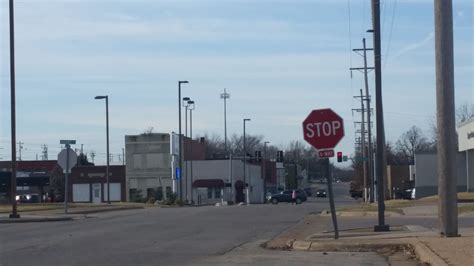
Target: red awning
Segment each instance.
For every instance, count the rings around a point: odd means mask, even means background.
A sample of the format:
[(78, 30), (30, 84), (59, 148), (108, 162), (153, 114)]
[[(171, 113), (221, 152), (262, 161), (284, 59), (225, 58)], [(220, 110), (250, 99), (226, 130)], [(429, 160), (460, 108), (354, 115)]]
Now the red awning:
[(197, 187), (202, 187), (200, 188), (208, 187), (217, 188), (221, 188), (225, 186), (225, 184), (223, 180), (219, 179), (199, 179), (201, 180), (196, 180), (194, 181), (192, 186), (196, 188)]

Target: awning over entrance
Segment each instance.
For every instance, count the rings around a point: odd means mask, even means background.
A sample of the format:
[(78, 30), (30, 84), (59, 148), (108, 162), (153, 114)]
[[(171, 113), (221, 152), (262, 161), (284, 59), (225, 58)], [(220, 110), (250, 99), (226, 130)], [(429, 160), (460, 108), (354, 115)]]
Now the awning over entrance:
[(225, 184), (223, 180), (219, 179), (199, 179), (201, 180), (196, 180), (194, 181), (192, 186), (196, 188), (202, 187), (200, 188), (208, 187), (217, 188), (221, 188), (225, 186)]

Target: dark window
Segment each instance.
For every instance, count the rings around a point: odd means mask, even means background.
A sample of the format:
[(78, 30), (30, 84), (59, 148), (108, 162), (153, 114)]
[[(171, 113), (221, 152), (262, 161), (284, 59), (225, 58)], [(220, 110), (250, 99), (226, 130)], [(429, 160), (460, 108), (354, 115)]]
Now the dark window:
[(215, 197), (216, 199), (221, 198), (221, 189), (219, 188), (215, 188)]
[(166, 189), (166, 197), (169, 198), (170, 198), (170, 197), (172, 193), (172, 188), (169, 186), (167, 186)]
[(130, 189), (129, 192), (130, 201), (133, 202), (140, 202), (142, 199), (141, 190), (134, 189)]
[(161, 200), (159, 201), (163, 200), (163, 187), (158, 187), (155, 193), (155, 196), (154, 196), (156, 200)]
[(212, 199), (212, 190), (214, 189), (210, 188), (207, 188), (208, 199)]
[(155, 195), (155, 189), (151, 188), (148, 188), (147, 191), (147, 198), (154, 197)]

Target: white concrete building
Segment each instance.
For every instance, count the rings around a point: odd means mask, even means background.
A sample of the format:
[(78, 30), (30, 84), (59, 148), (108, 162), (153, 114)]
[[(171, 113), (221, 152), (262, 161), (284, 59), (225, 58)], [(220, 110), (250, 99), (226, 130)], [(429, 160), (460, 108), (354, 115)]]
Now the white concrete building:
[(138, 198), (143, 198), (154, 197), (157, 199), (164, 198), (173, 191), (172, 169), (171, 167), (172, 157), (170, 153), (170, 134), (166, 133), (153, 133), (151, 134), (145, 134), (129, 136), (125, 136), (126, 175), (126, 200), (129, 201)]
[[(195, 204), (214, 204), (220, 202), (231, 202), (235, 203), (247, 201), (246, 190), (244, 183), (243, 168), (243, 160), (198, 160), (192, 162), (192, 167), (190, 160), (182, 170), (188, 175), (183, 174), (184, 181), (186, 180), (188, 195), (188, 199), (192, 199)], [(249, 163), (246, 163), (246, 181), (250, 203), (263, 203), (263, 183), (261, 166)], [(188, 167), (186, 172), (186, 166)]]

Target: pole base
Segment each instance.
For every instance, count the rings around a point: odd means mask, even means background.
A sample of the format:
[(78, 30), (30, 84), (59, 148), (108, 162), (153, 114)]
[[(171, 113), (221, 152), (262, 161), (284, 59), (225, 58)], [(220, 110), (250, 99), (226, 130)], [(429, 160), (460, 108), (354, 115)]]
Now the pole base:
[(9, 218), (17, 219), (20, 218), (20, 215), (17, 213), (13, 213), (15, 214), (11, 214), (10, 213)]
[(389, 225), (375, 225), (374, 228), (374, 232), (386, 232), (390, 231), (390, 229)]

